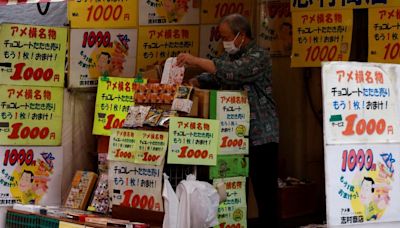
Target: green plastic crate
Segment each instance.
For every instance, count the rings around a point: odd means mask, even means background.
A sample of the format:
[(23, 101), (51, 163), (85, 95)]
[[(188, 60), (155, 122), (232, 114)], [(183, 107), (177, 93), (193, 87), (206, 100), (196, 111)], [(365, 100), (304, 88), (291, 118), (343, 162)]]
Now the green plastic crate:
[(58, 228), (59, 226), (59, 220), (42, 216), (38, 216), (38, 228)]
[(38, 220), (37, 216), (36, 215), (28, 214), (24, 214), (16, 213), (9, 211), (8, 211), (6, 215), (6, 228), (22, 228), (20, 227), (29, 228), (37, 228)]

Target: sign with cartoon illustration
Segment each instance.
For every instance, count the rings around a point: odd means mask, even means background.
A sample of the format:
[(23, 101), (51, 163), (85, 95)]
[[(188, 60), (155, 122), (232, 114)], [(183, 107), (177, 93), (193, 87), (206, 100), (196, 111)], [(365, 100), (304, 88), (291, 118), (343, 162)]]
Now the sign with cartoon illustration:
[(247, 227), (247, 214), (246, 191), (246, 177), (231, 177), (233, 178), (215, 179), (213, 181), (214, 186), (221, 182), (225, 183), (225, 186), (227, 194), (227, 199), (219, 205), (218, 210), (218, 217), (219, 225), (214, 228), (223, 227), (232, 227), (243, 228)]
[(290, 0), (263, 0), (258, 8), (260, 17), (258, 24), (259, 28), (257, 36), (260, 45), (269, 51), (271, 55), (276, 56), (290, 56), (292, 48), (292, 21), (290, 9)]
[(109, 168), (108, 178), (109, 182), (109, 191), (112, 205), (116, 205), (154, 211), (163, 211), (163, 202), (161, 193), (162, 185), (162, 175), (163, 165), (157, 166), (138, 164), (134, 164), (130, 162), (125, 162), (109, 161)]
[(55, 87), (64, 87), (65, 61), (67, 42), (67, 28), (38, 26), (17, 24), (1, 24), (0, 29), (0, 84), (25, 85)]
[(400, 144), (349, 144), (347, 145), (327, 145), (325, 148), (325, 162), (327, 215), (328, 225), (332, 226), (337, 225), (349, 225), (369, 223), (377, 223), (395, 221), (400, 221), (399, 216), (400, 206), (398, 203), (400, 199), (400, 185), (398, 176), (400, 156)]
[(71, 23), (71, 28), (126, 28), (133, 27), (137, 26), (137, 14), (138, 0), (110, 1), (92, 1), (70, 0), (68, 3), (68, 17)]
[(63, 88), (59, 87), (20, 86), (14, 85), (0, 85), (0, 145), (49, 145), (53, 146), (60, 145), (62, 136), (63, 92)]
[(135, 75), (136, 55), (137, 33), (137, 29), (71, 29), (71, 46), (75, 48), (70, 49), (70, 58), (69, 87), (77, 88), (96, 87), (99, 76), (126, 77), (132, 77)]
[(180, 1), (172, 0), (148, 0), (146, 1), (139, 1), (139, 25), (153, 25), (176, 24), (199, 24), (199, 14), (200, 0), (178, 0)]
[(391, 64), (361, 63), (355, 62), (330, 62), (323, 64), (322, 72), (324, 109), (324, 128), (325, 140), (327, 144), (358, 143), (377, 143), (400, 142), (399, 107), (400, 98), (398, 94), (400, 69), (399, 65)]
[(208, 165), (212, 166), (216, 165), (217, 155), (219, 153), (220, 125), (219, 121), (215, 120), (195, 118), (175, 117), (171, 117), (169, 126), (168, 161), (169, 164), (181, 164), (204, 165)]
[(63, 164), (62, 147), (24, 147), (2, 146), (0, 149), (0, 158), (2, 162), (2, 167), (0, 175), (0, 206), (12, 205), (16, 203), (43, 205), (61, 205), (61, 179)]

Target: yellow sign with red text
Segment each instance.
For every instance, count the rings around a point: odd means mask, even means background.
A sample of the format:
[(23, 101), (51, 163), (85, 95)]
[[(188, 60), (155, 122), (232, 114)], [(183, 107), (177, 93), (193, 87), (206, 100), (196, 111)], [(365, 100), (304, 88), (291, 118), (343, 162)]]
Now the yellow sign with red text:
[(352, 34), (352, 27), (353, 19), (352, 10), (330, 11), (326, 10), (317, 12), (311, 11), (292, 12), (293, 24), (293, 46), (291, 60), (291, 67), (320, 67), (322, 61), (347, 61), (350, 55)]
[(125, 28), (137, 26), (137, 10), (138, 0), (110, 1), (91, 1), (69, 0), (68, 3), (68, 16), (71, 23), (71, 28)]
[(350, 9), (350, 10), (354, 9), (365, 8), (373, 8), (380, 7), (378, 8), (400, 6), (400, 2), (395, 0), (350, 0), (344, 1), (346, 0), (338, 1), (340, 0), (335, 1), (329, 0), (291, 0), (291, 11), (298, 11), (305, 10), (310, 11), (331, 10), (335, 9), (336, 10)]
[(219, 23), (220, 19), (229, 14), (238, 13), (250, 19), (250, 17), (252, 6), (252, 1), (244, 0), (216, 0), (212, 1), (201, 1), (202, 5), (201, 18), (201, 24), (215, 24)]

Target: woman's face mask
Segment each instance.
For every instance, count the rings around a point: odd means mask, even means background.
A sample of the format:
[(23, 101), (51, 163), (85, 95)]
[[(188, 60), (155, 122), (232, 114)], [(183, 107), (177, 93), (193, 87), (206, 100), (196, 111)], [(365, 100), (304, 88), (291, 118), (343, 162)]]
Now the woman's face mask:
[(240, 46), (241, 46), (244, 40), (242, 40), (242, 41), (239, 47), (236, 47), (234, 43), (235, 41), (238, 37), (240, 33), (241, 32), (239, 32), (232, 41), (223, 41), (223, 45), (225, 50), (228, 54), (233, 54), (237, 53), (240, 49)]

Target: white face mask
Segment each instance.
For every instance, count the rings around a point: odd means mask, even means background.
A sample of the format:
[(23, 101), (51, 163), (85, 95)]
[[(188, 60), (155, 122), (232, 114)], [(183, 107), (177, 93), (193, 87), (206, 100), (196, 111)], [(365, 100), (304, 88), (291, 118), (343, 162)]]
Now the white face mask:
[(225, 50), (228, 54), (233, 54), (237, 53), (240, 49), (240, 47), (242, 44), (244, 40), (243, 39), (239, 47), (236, 47), (234, 43), (235, 41), (238, 37), (240, 33), (239, 33), (235, 36), (234, 40), (230, 41), (223, 41), (223, 45)]

